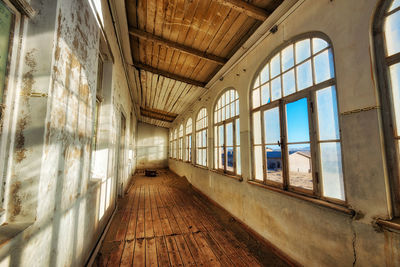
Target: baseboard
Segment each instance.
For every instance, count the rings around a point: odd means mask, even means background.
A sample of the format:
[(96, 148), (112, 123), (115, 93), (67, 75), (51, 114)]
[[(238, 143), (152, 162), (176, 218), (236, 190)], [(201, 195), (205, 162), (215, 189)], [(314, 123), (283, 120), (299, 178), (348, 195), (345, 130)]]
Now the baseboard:
[[(270, 242), (250, 227), (240, 219), (233, 215), (222, 206), (218, 203), (209, 197), (199, 189), (192, 184), (191, 185), (194, 191), (200, 195), (205, 199), (231, 216), (249, 235), (266, 247), (275, 253), (275, 254), (289, 265), (292, 266), (303, 266), (297, 262), (290, 257), (285, 253)], [(170, 171), (179, 177), (184, 177), (177, 174), (177, 173), (170, 169)]]

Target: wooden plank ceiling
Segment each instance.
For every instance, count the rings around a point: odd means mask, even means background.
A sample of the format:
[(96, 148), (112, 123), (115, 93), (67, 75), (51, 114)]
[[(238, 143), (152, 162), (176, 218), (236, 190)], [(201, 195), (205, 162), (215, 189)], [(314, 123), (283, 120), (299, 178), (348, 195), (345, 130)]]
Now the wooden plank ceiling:
[(140, 109), (139, 120), (159, 126), (168, 127), (173, 120), (200, 96), (205, 92), (207, 83), (272, 12), (284, 1), (282, 0), (142, 0), (126, 0), (126, 5), (133, 65), (137, 91), (133, 93)]

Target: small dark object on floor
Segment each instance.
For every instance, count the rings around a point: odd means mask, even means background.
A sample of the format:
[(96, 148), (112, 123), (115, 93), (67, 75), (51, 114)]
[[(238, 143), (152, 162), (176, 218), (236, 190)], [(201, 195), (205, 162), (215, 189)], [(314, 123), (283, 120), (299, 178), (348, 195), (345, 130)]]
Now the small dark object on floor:
[(157, 172), (156, 170), (152, 170), (146, 169), (145, 172), (145, 176), (150, 177), (155, 177), (157, 176)]

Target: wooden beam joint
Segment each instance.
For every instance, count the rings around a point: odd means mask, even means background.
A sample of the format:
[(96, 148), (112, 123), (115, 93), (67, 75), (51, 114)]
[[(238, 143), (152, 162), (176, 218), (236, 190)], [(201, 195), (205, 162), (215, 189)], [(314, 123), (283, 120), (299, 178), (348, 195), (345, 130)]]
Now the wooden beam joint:
[(177, 114), (169, 113), (164, 111), (153, 109), (142, 107), (140, 107), (140, 110), (141, 116), (147, 117), (149, 118), (167, 122), (172, 123), (175, 119), (177, 116)]

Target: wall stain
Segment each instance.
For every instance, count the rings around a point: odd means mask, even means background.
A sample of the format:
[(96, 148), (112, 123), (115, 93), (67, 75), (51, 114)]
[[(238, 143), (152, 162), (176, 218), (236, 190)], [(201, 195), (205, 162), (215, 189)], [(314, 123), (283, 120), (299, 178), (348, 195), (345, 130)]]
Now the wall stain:
[(19, 163), (25, 159), (27, 150), (25, 147), (25, 138), (23, 134), (23, 132), (25, 128), (27, 125), (27, 118), (24, 116), (20, 117), (17, 124), (16, 141), (16, 150), (15, 155), (17, 163)]
[(21, 188), (21, 182), (18, 181), (18, 182), (12, 184), (11, 187), (11, 193), (13, 201), (12, 212), (11, 210), (12, 217), (14, 217), (21, 213), (22, 208), (21, 205), (21, 200), (18, 194), (18, 193)]

